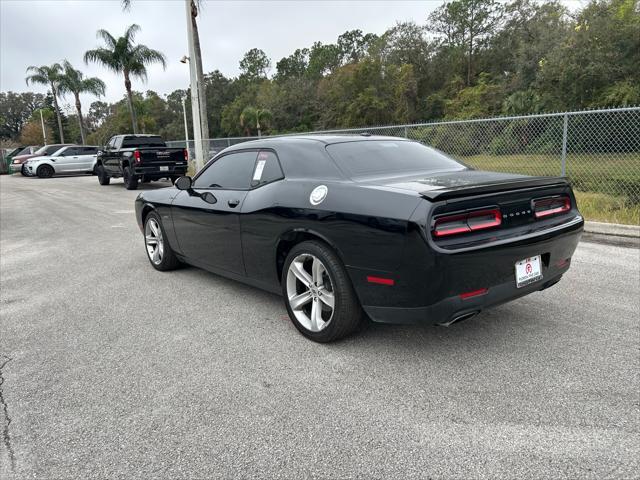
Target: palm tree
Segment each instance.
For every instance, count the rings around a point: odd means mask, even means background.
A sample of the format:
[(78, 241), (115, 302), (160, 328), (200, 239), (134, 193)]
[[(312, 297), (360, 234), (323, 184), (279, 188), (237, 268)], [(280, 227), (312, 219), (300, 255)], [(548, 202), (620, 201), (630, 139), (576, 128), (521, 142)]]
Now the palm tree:
[(39, 66), (41, 67), (32, 66), (28, 67), (26, 71), (28, 75), (25, 80), (27, 84), (37, 84), (49, 86), (51, 90), (53, 98), (54, 106), (56, 113), (60, 139), (61, 144), (65, 142), (61, 116), (57, 101), (57, 98), (59, 94), (59, 86), (60, 76), (62, 72), (61, 64), (55, 63), (50, 66)]
[(264, 127), (269, 128), (269, 126), (272, 116), (271, 112), (267, 109), (253, 108), (255, 107), (247, 106), (240, 115), (240, 125), (244, 128), (246, 136), (250, 136), (253, 129), (257, 130), (258, 136), (261, 137), (261, 129)]
[(81, 93), (88, 93), (99, 97), (105, 94), (105, 83), (97, 77), (84, 78), (83, 73), (75, 68), (66, 59), (63, 63), (64, 72), (59, 79), (58, 91), (62, 95), (69, 93), (73, 94), (75, 98), (75, 104), (77, 112), (82, 144), (85, 144), (85, 137), (81, 107), (80, 96)]
[(91, 61), (101, 64), (114, 72), (123, 74), (134, 135), (138, 131), (135, 111), (133, 104), (131, 85), (131, 76), (139, 78), (143, 81), (147, 81), (147, 66), (159, 62), (166, 70), (166, 58), (163, 53), (140, 44), (134, 45), (135, 34), (140, 31), (140, 26), (133, 24), (126, 29), (123, 36), (116, 39), (108, 31), (101, 29), (97, 31), (97, 37), (103, 40), (106, 46), (87, 51), (84, 56), (84, 60), (87, 64)]

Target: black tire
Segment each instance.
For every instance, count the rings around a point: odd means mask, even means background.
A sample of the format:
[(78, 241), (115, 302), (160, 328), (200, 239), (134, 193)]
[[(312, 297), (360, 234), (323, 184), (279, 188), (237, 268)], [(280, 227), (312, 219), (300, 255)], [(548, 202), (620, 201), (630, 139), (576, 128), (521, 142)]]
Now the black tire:
[(44, 164), (44, 165), (39, 166), (36, 172), (37, 176), (40, 178), (51, 178), (54, 174), (55, 172), (53, 168), (49, 165)]
[(91, 172), (87, 172), (90, 173), (92, 175), (97, 175), (97, 171), (98, 165), (95, 165), (92, 170)]
[(132, 173), (131, 167), (127, 166), (123, 168), (123, 178), (126, 190), (136, 190), (138, 187), (138, 183), (139, 179), (136, 175)]
[(31, 176), (26, 173), (26, 166), (23, 164), (22, 168), (21, 166), (20, 174), (23, 176), (28, 176), (26, 177)]
[[(362, 309), (349, 277), (343, 264), (335, 252), (327, 245), (318, 241), (305, 241), (294, 246), (288, 254), (284, 264), (281, 281), (284, 300), (290, 318), (297, 329), (306, 337), (316, 342), (323, 343), (331, 342), (342, 338), (354, 332), (360, 326), (363, 316)], [(294, 259), (303, 254), (313, 255), (321, 261), (329, 277), (334, 298), (334, 310), (328, 323), (321, 331), (313, 331), (308, 329), (298, 321), (291, 307), (287, 291), (287, 278), (290, 266)], [(313, 301), (321, 302), (317, 299)]]
[[(151, 212), (147, 216), (144, 223), (143, 236), (145, 243), (145, 249), (147, 257), (151, 264), (156, 270), (163, 271), (168, 271), (173, 270), (181, 266), (182, 264), (176, 256), (168, 242), (168, 240), (159, 215), (155, 212)], [(155, 221), (159, 228), (162, 234), (163, 250), (163, 254), (159, 263), (155, 263), (152, 258), (148, 248), (147, 247), (146, 239), (147, 225), (151, 220)]]
[(98, 165), (94, 168), (96, 169), (96, 174), (98, 178), (99, 184), (105, 186), (105, 185), (109, 185), (110, 181), (110, 178), (102, 165)]

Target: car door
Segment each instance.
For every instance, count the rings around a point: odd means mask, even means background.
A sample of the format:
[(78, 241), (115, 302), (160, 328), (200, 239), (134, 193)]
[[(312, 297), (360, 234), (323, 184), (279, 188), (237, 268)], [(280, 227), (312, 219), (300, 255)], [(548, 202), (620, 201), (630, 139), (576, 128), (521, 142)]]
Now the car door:
[(81, 150), (79, 158), (79, 171), (86, 172), (92, 171), (95, 163), (97, 151), (97, 147), (88, 146), (90, 147), (81, 147)]
[(218, 158), (199, 174), (194, 180), (192, 189), (180, 192), (174, 199), (171, 209), (176, 236), (182, 253), (192, 261), (205, 267), (222, 270), (239, 275), (245, 275), (240, 233), (240, 212), (245, 198), (251, 186), (251, 181), (258, 151), (254, 150), (245, 150), (229, 153)]
[(118, 174), (119, 172), (118, 164), (117, 159), (117, 152), (118, 144), (121, 144), (121, 137), (115, 136), (110, 139), (107, 145), (104, 153), (102, 158), (104, 168), (108, 173), (113, 174)]
[(66, 147), (50, 158), (54, 166), (56, 173), (71, 173), (77, 171), (79, 163), (80, 147)]

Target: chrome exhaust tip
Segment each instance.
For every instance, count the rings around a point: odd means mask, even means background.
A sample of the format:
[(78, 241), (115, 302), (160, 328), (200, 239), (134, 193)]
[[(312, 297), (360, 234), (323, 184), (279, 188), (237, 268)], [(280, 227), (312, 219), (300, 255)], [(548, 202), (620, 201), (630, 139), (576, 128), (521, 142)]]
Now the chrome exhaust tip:
[(438, 323), (437, 325), (440, 326), (447, 327), (455, 323), (472, 318), (473, 317), (480, 313), (480, 311), (474, 311), (472, 312), (464, 313), (445, 322)]

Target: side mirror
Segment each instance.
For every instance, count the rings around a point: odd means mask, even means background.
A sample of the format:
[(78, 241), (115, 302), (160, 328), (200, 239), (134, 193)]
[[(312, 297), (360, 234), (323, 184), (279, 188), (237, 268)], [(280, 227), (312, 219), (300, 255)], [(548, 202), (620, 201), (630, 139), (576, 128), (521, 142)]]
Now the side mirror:
[(103, 154), (103, 150), (97, 150), (96, 155), (101, 155)]
[(187, 190), (191, 189), (192, 185), (192, 178), (188, 176), (183, 176), (179, 178), (178, 178), (175, 183), (175, 187), (179, 190)]

